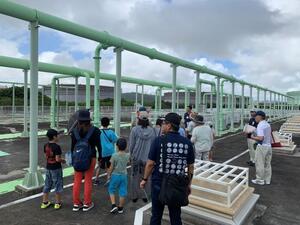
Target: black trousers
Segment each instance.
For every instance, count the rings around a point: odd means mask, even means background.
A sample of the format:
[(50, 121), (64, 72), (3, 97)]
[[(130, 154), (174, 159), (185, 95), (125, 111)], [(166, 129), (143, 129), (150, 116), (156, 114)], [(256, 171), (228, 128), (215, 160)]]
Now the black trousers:
[[(161, 187), (161, 182), (157, 181), (152, 181), (151, 187), (152, 205), (152, 213), (150, 225), (161, 225), (161, 222), (165, 205), (162, 204), (159, 200), (159, 195)], [(170, 219), (170, 224), (173, 225), (182, 225), (181, 216), (181, 207), (178, 207), (168, 206)]]

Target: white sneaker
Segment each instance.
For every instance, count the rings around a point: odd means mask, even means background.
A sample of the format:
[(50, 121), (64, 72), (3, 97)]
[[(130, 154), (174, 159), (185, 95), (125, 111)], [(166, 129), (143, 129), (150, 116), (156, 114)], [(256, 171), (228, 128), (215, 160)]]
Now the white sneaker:
[(86, 212), (90, 210), (94, 207), (94, 203), (93, 202), (89, 205), (83, 205), (83, 211)]
[(252, 180), (252, 183), (259, 185), (263, 185), (266, 183), (264, 181), (256, 179)]
[(270, 185), (270, 182), (265, 182), (266, 185)]

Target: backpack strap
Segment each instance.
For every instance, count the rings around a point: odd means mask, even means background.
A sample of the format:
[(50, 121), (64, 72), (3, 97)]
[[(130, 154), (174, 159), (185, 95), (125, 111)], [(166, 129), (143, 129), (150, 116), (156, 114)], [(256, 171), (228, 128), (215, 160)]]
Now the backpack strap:
[(89, 129), (87, 134), (86, 135), (83, 139), (86, 141), (90, 140), (89, 139), (92, 135), (94, 131), (94, 127), (95, 128), (93, 125), (92, 127), (89, 128), (91, 129)]
[(77, 128), (76, 128), (72, 131), (75, 131), (73, 133), (76, 140), (79, 141), (81, 138), (79, 134), (79, 132)]
[(108, 136), (105, 131), (106, 130), (102, 129), (100, 130), (103, 131), (104, 134), (111, 144), (113, 142)]

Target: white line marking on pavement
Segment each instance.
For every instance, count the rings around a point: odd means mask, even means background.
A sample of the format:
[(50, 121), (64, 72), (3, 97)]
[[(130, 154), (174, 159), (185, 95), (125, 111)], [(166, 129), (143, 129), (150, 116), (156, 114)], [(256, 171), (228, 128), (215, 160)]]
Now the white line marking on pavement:
[(221, 164), (227, 164), (231, 162), (240, 157), (250, 151), (249, 150), (248, 148), (247, 150), (246, 150), (243, 152), (239, 154), (228, 160)]
[[(43, 193), (39, 193), (37, 194), (23, 198), (17, 200), (1, 205), (0, 204), (0, 209), (7, 208), (7, 207), (15, 205), (21, 203), (25, 202), (29, 200), (34, 199), (43, 195)], [(73, 186), (74, 184), (75, 183), (71, 183), (67, 185), (64, 185), (64, 188), (68, 188)], [(103, 177), (107, 175), (107, 173), (106, 173), (99, 175), (99, 177)], [(127, 169), (131, 168), (131, 166), (128, 166)], [(52, 192), (55, 190), (53, 189), (50, 191)], [(95, 179), (95, 177), (92, 178)], [(84, 182), (84, 181), (85, 180), (81, 181)]]

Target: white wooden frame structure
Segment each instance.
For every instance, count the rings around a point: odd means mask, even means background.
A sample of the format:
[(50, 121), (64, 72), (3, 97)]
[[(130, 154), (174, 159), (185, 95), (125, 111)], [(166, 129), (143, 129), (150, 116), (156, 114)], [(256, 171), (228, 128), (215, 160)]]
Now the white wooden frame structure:
[(195, 165), (194, 176), (192, 186), (192, 191), (191, 198), (213, 204), (228, 208), (232, 207), (235, 202), (246, 192), (249, 186), (248, 184), (249, 176), (249, 169), (241, 167), (205, 161), (196, 160)]

